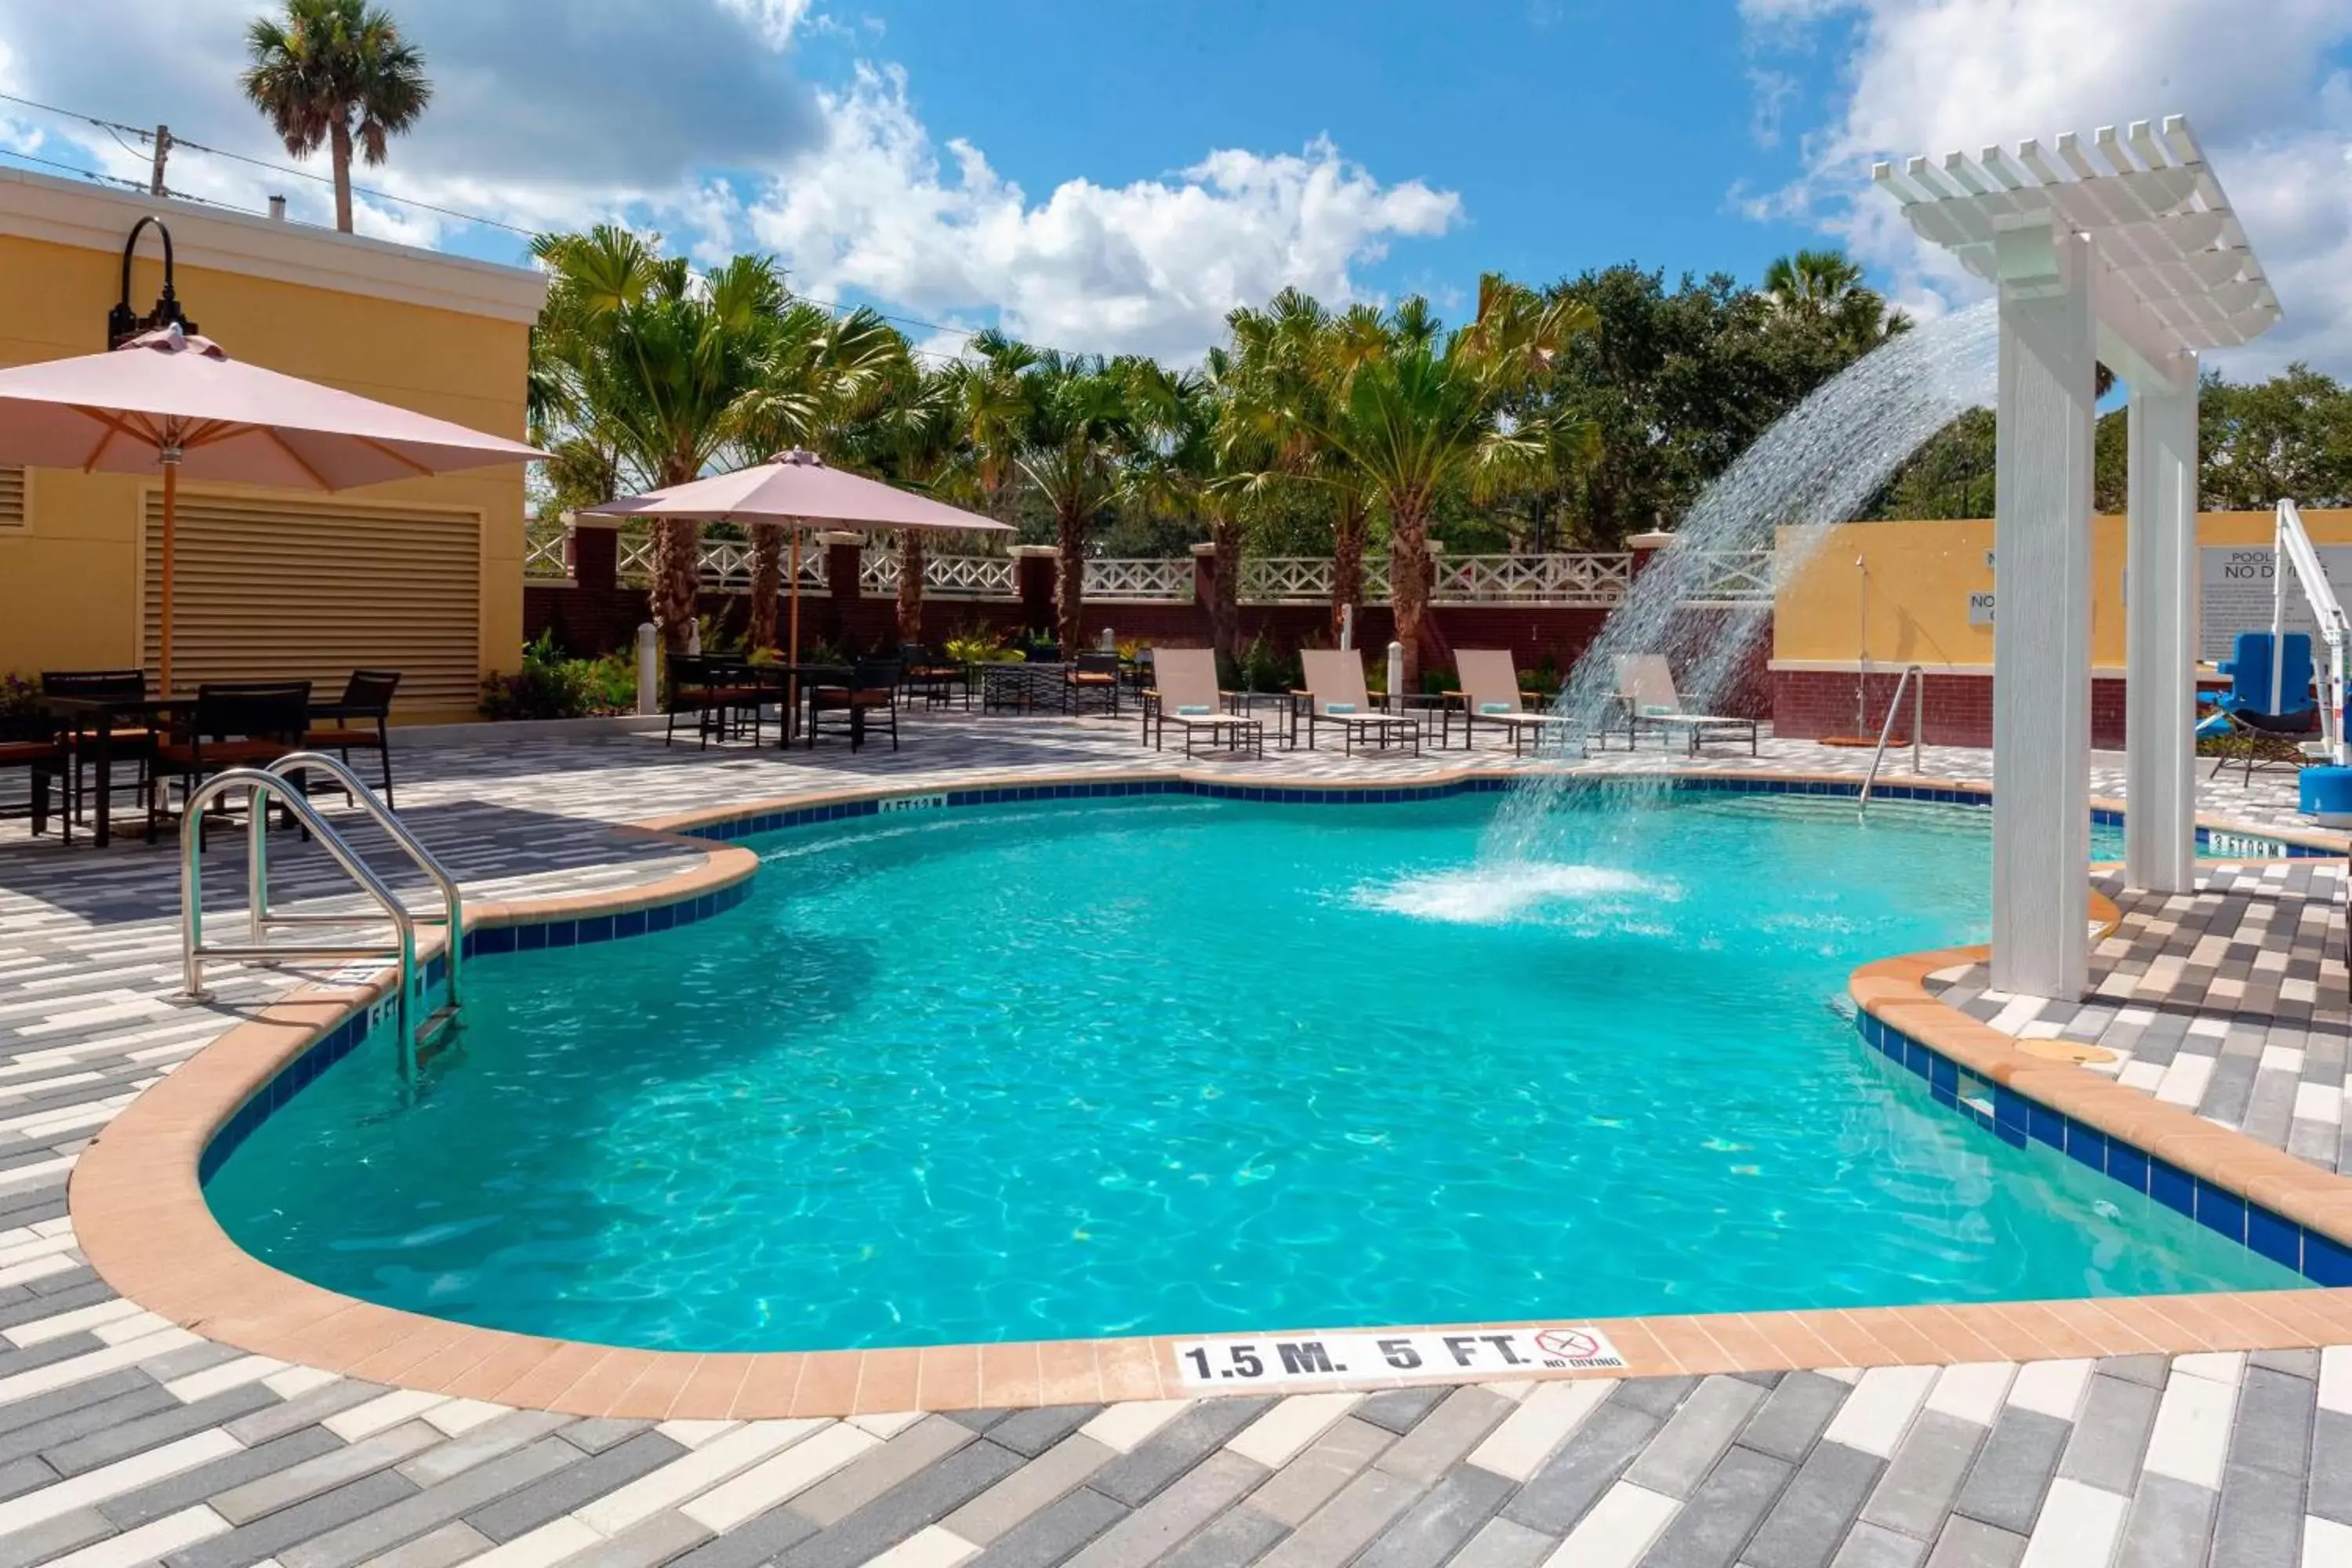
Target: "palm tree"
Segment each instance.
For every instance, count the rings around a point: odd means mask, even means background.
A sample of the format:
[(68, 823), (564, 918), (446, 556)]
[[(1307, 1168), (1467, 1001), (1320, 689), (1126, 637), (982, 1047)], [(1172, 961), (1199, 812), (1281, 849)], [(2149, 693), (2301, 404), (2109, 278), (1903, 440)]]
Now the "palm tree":
[(1234, 362), (1223, 350), (1212, 349), (1202, 372), (1173, 372), (1147, 358), (1122, 360), (1135, 430), (1128, 488), (1134, 501), (1208, 523), (1213, 547), (1213, 588), (1209, 606), (1213, 647), (1227, 659), (1239, 659), (1238, 584), (1248, 498), (1246, 489), (1227, 484), (1221, 436), (1228, 422)]
[(1086, 533), (1105, 509), (1128, 489), (1124, 462), (1135, 447), (1138, 430), (1129, 394), (1130, 366), (1124, 362), (1115, 366), (1099, 356), (1076, 355), (1045, 351), (1021, 376), (1024, 395), (1020, 432), (1020, 468), (1054, 513), (1059, 548), (1057, 606), (1058, 636), (1066, 653), (1082, 643)]
[(324, 143), (329, 149), (334, 184), (337, 228), (346, 234), (352, 230), (351, 165), (355, 141), (366, 164), (383, 164), (389, 139), (411, 129), (433, 97), (422, 53), (404, 38), (388, 13), (359, 0), (287, 0), (283, 16), (259, 16), (247, 28), (249, 64), (241, 79), (247, 97), (267, 116), (290, 154), (305, 158)]
[(1762, 290), (1777, 314), (1824, 328), (1853, 352), (1865, 352), (1887, 338), (1908, 330), (1912, 322), (1902, 311), (1890, 310), (1882, 295), (1864, 285), (1864, 268), (1841, 251), (1823, 249), (1804, 249), (1777, 258), (1767, 267)]
[(1328, 407), (1299, 405), (1297, 419), (1360, 471), (1391, 524), (1391, 600), (1403, 656), (1406, 690), (1417, 689), (1424, 644), (1434, 642), (1434, 628), (1427, 616), (1432, 583), (1428, 525), (1441, 498), (1458, 489), (1482, 500), (1549, 463), (1559, 442), (1541, 406), (1513, 411), (1514, 400), (1537, 383), (1567, 337), (1595, 325), (1591, 308), (1563, 299), (1548, 300), (1494, 274), (1482, 278), (1476, 315), (1470, 323), (1446, 335), (1421, 300), (1408, 300), (1391, 315), (1391, 344), (1359, 365)]
[[(832, 462), (842, 462), (852, 451), (854, 429), (881, 405), (893, 379), (910, 365), (907, 340), (877, 312), (864, 307), (839, 317), (804, 300), (794, 301), (782, 311), (767, 351), (763, 382), (743, 408), (743, 432), (737, 441), (746, 460), (756, 461), (788, 447), (814, 450)], [(786, 531), (781, 523), (753, 523), (749, 531), (753, 552), (749, 636), (753, 647), (777, 647), (777, 616), (782, 591)]]
[[(658, 258), (633, 236), (607, 226), (585, 235), (540, 236), (532, 254), (552, 272), (549, 305), (532, 339), (534, 402), (582, 440), (609, 452), (615, 487), (657, 488), (687, 482), (753, 429), (754, 417), (765, 410), (787, 297), (781, 274), (769, 258), (741, 255), (709, 276), (697, 276), (682, 258)], [(652, 614), (667, 647), (683, 647), (694, 624), (699, 582), (699, 523), (664, 518), (653, 525)]]
[[(926, 373), (908, 356), (895, 365), (869, 410), (842, 438), (850, 464), (905, 488), (935, 493), (965, 489), (955, 468), (961, 451), (958, 419), (967, 367), (961, 362)], [(898, 536), (899, 572), (896, 603), (897, 629), (902, 645), (923, 642), (922, 610), (926, 566), (923, 531), (902, 530)]]

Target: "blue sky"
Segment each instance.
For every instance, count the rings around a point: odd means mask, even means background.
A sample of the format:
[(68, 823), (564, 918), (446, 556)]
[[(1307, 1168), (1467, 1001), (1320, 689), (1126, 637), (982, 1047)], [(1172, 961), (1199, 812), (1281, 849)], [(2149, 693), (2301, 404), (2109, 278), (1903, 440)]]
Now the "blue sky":
[[(953, 328), (916, 333), (936, 353), (988, 323), (1059, 348), (1196, 357), (1231, 309), (1294, 283), (1330, 301), (1425, 293), (1457, 314), (1486, 268), (1538, 282), (1616, 261), (1755, 279), (1769, 258), (1807, 244), (1846, 245), (1903, 307), (1927, 316), (1981, 294), (1867, 186), (1869, 161), (2188, 111), (2287, 307), (2287, 322), (2225, 368), (2257, 374), (2296, 356), (2352, 376), (2352, 0), (1202, 0), (1153, 6), (987, 0), (388, 0), (429, 58), (438, 96), (425, 122), (362, 181), (407, 200), (362, 203), (363, 232), (506, 260), (520, 239), (409, 204), (428, 203), (532, 229), (616, 219), (654, 230), (702, 262), (750, 248), (778, 256), (801, 289)], [(282, 163), (285, 155), (236, 89), (245, 25), (263, 0), (0, 0), (0, 90)], [(0, 152), (143, 179), (146, 153), (86, 123), (0, 103)], [(171, 166), (174, 189), (250, 209), (285, 193), (298, 220), (324, 221), (327, 193), (314, 182), (186, 151)]]

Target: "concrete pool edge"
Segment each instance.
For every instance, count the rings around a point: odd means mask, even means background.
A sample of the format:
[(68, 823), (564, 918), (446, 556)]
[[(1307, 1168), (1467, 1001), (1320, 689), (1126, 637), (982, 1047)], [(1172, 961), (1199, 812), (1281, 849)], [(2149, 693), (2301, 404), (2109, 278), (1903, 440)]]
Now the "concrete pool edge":
[[(73, 1222), (90, 1263), (121, 1294), (177, 1324), (251, 1352), (422, 1391), (589, 1415), (732, 1419), (1190, 1397), (1218, 1391), (1181, 1384), (1171, 1337), (846, 1351), (707, 1354), (622, 1349), (478, 1328), (345, 1298), (284, 1273), (240, 1250), (213, 1218), (200, 1184), (205, 1152), (233, 1119), (330, 1033), (365, 1015), (382, 984), (357, 989), (307, 986), (222, 1037), (126, 1108), (82, 1155), (69, 1187)], [(1525, 1371), (1520, 1376), (1641, 1375), (2042, 1359), (2095, 1354), (2298, 1348), (2352, 1342), (2352, 1290), (2310, 1289), (2176, 1297), (1594, 1321), (1626, 1359), (1624, 1373)], [(758, 865), (751, 851), (711, 843), (786, 813), (804, 821), (869, 813), (889, 799), (971, 796), (956, 804), (1145, 793), (1207, 794), (1253, 799), (1412, 799), (1503, 785), (1522, 774), (1470, 767), (1406, 786), (1321, 780), (1240, 784), (1213, 772), (1001, 775), (925, 788), (881, 786), (810, 793), (657, 819), (624, 831), (668, 838), (688, 832), (703, 860), (686, 873), (622, 890), (478, 906), (467, 923), (470, 952), (481, 932), (593, 924), (611, 936), (621, 915), (703, 904), (745, 884)], [(2341, 1242), (2352, 1238), (2352, 1184), (2178, 1110), (2190, 1130), (2166, 1123), (2149, 1152), (2227, 1189), (2230, 1174), (2251, 1173), (2246, 1197)], [(1967, 956), (1957, 952), (1887, 960), (1857, 972), (1855, 997), (1868, 1017), (1987, 1053), (2005, 1038), (1926, 994), (1924, 976)], [(1668, 768), (1652, 775), (1747, 793), (1854, 794), (1853, 778), (1787, 773), (1726, 774)], [(2051, 1074), (2100, 1085), (2146, 1109), (2156, 1103), (2080, 1069), (2023, 1057), (2015, 1050), (2001, 1083), (2030, 1098)], [(1884, 787), (1890, 797), (1983, 800), (1984, 786), (1900, 778)], [(1494, 1379), (1454, 1375), (1317, 1381), (1316, 1388), (1381, 1388)], [(1548, 1327), (1547, 1323), (1444, 1325), (1441, 1332)], [(2292, 844), (2294, 837), (2217, 822), (2211, 827)], [(2304, 849), (2341, 851), (2316, 834)], [(2231, 1142), (2263, 1159), (2232, 1159)]]

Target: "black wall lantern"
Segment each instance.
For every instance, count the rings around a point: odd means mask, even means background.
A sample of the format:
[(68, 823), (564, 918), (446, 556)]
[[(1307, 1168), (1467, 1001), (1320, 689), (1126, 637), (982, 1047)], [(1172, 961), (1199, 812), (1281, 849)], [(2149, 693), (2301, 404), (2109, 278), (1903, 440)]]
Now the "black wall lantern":
[[(173, 242), (167, 227), (152, 215), (138, 219), (126, 241), (122, 254), (120, 299), (108, 314), (108, 346), (110, 351), (142, 333), (177, 324), (184, 333), (194, 335), (199, 331), (195, 323), (185, 317), (175, 295)], [(152, 225), (162, 240), (163, 254), (163, 279), (161, 293), (153, 309), (142, 317), (134, 312), (130, 302), (131, 264), (140, 234)]]

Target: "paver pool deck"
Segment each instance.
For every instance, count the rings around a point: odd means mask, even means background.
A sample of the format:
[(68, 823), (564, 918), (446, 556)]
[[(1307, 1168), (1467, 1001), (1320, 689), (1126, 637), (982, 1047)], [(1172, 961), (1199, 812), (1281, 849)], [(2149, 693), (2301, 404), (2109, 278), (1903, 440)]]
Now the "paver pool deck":
[[(143, 1090), (314, 975), (221, 965), (213, 1004), (178, 999), (175, 858), (141, 844), (67, 850), (0, 826), (0, 1564), (458, 1563), (1222, 1563), (1884, 1565), (2352, 1564), (2352, 1290), (2229, 1298), (2230, 1314), (2011, 1314), (1999, 1331), (1902, 1343), (1861, 1314), (1813, 1359), (1719, 1335), (1653, 1335), (1631, 1376), (1206, 1399), (1149, 1397), (1106, 1366), (1050, 1390), (1042, 1366), (1007, 1385), (1028, 1408), (897, 1409), (849, 1397), (855, 1414), (736, 1419), (709, 1405), (709, 1378), (630, 1416), (573, 1414), (243, 1349), (118, 1293), (83, 1255), (67, 1188), (87, 1149)], [(2342, 862), (2214, 866), (2195, 897), (2142, 900), (2101, 878), (2118, 921), (2097, 949), (2098, 997), (2062, 1006), (1996, 995), (1964, 954), (1906, 982), (1988, 1051), (2081, 1043), (2107, 1059), (2060, 1070), (2273, 1156), (2316, 1184), (2350, 1171)], [(404, 752), (403, 818), (452, 865), (477, 907), (616, 897), (698, 873), (720, 849), (615, 826), (821, 790), (933, 786), (977, 777), (1170, 770), (1242, 782), (1415, 778), (1518, 765), (1497, 750), (1391, 759), (1270, 751), (1264, 762), (1194, 762), (1139, 749), (1132, 722), (956, 717), (910, 717), (900, 752), (662, 748), (657, 736), (484, 742)], [(1867, 758), (1797, 742), (1766, 742), (1760, 757), (1597, 754), (1584, 768), (1855, 773)], [(2289, 775), (2205, 784), (2208, 816), (2296, 831)], [(280, 903), (339, 892), (320, 857), (273, 847)], [(1983, 781), (1985, 752), (1930, 750), (1924, 776)], [(925, 1403), (913, 1382), (872, 1390), (889, 1405)], [(2094, 787), (2119, 799), (2120, 772), (2102, 769)]]

